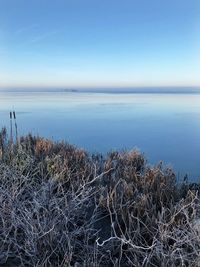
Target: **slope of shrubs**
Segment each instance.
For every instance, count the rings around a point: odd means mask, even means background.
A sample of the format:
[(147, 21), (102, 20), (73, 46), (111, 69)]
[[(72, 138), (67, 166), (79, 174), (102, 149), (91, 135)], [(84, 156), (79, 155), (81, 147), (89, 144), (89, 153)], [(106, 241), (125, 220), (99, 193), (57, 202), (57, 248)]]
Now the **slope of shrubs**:
[(42, 138), (29, 135), (20, 139), (17, 143), (7, 140), (5, 128), (0, 135), (0, 266), (57, 266), (74, 267), (83, 266), (87, 267), (136, 266), (148, 267), (153, 266), (200, 266), (200, 231), (197, 225), (199, 214), (199, 205), (198, 184), (177, 184), (175, 175), (171, 169), (165, 168), (160, 164), (154, 167), (149, 167), (143, 155), (137, 151), (125, 152), (111, 152), (105, 157), (99, 154), (89, 155), (85, 151), (65, 143), (56, 143)]

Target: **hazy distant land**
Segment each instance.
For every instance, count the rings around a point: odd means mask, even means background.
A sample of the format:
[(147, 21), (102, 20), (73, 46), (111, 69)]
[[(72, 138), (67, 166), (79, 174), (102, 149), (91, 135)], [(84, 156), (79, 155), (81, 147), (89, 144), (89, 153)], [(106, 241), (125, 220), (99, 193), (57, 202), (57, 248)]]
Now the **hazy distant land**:
[(200, 87), (146, 87), (118, 88), (67, 88), (22, 88), (16, 87), (18, 88), (0, 88), (1, 93), (2, 92), (63, 92), (84, 93), (105, 93), (124, 94), (128, 94), (132, 93), (134, 94), (138, 93), (145, 94), (200, 94)]

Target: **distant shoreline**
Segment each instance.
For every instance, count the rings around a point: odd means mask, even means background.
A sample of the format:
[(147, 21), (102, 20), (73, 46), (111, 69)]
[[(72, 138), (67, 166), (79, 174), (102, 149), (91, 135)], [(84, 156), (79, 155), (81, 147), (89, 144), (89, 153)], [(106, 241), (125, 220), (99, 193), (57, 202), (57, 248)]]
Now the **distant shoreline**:
[(7, 93), (17, 93), (15, 92), (24, 93), (59, 93), (83, 93), (114, 94), (200, 94), (200, 88), (194, 87), (161, 87), (163, 88), (155, 87), (156, 88), (150, 87), (143, 87), (141, 88), (79, 88), (75, 89), (67, 88), (0, 88), (0, 92)]

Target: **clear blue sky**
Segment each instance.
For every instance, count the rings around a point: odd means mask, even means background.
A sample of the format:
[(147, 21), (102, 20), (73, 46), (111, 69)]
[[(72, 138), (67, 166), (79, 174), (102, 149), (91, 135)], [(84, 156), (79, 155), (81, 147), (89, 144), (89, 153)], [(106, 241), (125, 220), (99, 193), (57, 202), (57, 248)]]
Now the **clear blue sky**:
[(194, 0), (0, 0), (0, 87), (49, 87), (115, 87), (150, 86), (200, 86), (200, 0)]

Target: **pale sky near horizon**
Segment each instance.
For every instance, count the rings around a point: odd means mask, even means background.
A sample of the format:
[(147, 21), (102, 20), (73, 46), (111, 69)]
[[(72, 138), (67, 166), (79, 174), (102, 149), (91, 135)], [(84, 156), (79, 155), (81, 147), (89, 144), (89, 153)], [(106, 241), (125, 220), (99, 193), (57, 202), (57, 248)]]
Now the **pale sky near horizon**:
[(73, 0), (0, 0), (0, 87), (117, 87), (152, 86), (200, 86), (200, 0), (194, 0)]

